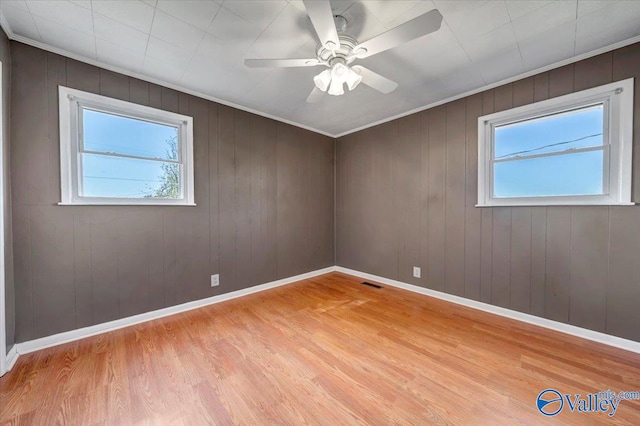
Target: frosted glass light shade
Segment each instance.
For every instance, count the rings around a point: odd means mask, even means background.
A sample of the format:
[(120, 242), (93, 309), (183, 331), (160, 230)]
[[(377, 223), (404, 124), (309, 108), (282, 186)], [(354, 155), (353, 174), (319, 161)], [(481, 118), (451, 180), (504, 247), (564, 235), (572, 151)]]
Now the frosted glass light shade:
[(339, 82), (334, 79), (332, 79), (328, 92), (331, 95), (337, 96), (345, 94), (344, 93), (343, 85), (344, 83), (343, 82)]
[(361, 82), (363, 77), (352, 69), (350, 68), (349, 67), (346, 82), (347, 86), (350, 91), (354, 90), (360, 83)]
[(324, 92), (326, 92), (329, 87), (329, 85), (331, 81), (331, 70), (328, 69), (323, 71), (319, 74), (314, 77), (314, 82), (317, 88)]
[(339, 83), (343, 83), (346, 82), (350, 69), (345, 65), (341, 63), (337, 63), (332, 66), (331, 72), (331, 77), (332, 81), (335, 81)]

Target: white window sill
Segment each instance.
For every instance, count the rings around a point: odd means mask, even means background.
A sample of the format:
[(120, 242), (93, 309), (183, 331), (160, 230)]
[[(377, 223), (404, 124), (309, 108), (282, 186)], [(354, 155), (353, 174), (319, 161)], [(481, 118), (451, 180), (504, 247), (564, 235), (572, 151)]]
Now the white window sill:
[(475, 207), (479, 208), (502, 207), (543, 207), (566, 206), (610, 206), (633, 206), (637, 203), (632, 202), (616, 203), (591, 203), (577, 202), (573, 203), (569, 202), (555, 203), (533, 203), (528, 202), (524, 203), (507, 203), (485, 204), (476, 204)]
[(124, 203), (103, 202), (105, 203), (95, 202), (83, 202), (65, 203), (61, 202), (56, 205), (63, 206), (146, 206), (179, 207), (193, 207), (198, 205), (194, 203), (140, 203), (132, 202)]

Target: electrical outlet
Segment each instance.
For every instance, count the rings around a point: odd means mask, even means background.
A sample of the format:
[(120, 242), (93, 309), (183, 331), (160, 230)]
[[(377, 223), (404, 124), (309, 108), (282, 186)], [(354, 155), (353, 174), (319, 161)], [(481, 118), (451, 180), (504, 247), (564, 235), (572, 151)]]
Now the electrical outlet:
[(220, 283), (219, 278), (219, 274), (213, 274), (215, 275), (211, 275), (211, 287), (215, 287), (219, 285)]
[(421, 278), (421, 268), (419, 267), (415, 267), (414, 265), (413, 270), (413, 277), (416, 278)]

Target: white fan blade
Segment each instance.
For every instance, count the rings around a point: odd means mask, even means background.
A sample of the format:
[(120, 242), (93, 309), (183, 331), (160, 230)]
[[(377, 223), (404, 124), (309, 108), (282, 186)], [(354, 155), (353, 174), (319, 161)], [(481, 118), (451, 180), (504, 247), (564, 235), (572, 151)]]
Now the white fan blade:
[(245, 59), (245, 65), (249, 67), (255, 68), (266, 67), (308, 67), (322, 65), (320, 61), (316, 59)]
[(306, 101), (308, 103), (315, 103), (321, 100), (324, 94), (325, 93), (316, 87), (314, 87), (314, 88), (311, 92)]
[(442, 20), (442, 16), (438, 10), (434, 9), (409, 21), (379, 35), (354, 47), (353, 51), (355, 56), (359, 58), (365, 58), (395, 47), (420, 37), (436, 31), (440, 28)]
[(338, 35), (335, 24), (334, 18), (329, 0), (302, 0), (314, 27), (321, 43), (326, 46), (328, 42), (333, 43), (336, 50), (340, 45)]
[(393, 91), (398, 87), (398, 83), (384, 77), (366, 68), (359, 65), (356, 65), (351, 68), (363, 77), (362, 82), (363, 83), (384, 94), (387, 94)]

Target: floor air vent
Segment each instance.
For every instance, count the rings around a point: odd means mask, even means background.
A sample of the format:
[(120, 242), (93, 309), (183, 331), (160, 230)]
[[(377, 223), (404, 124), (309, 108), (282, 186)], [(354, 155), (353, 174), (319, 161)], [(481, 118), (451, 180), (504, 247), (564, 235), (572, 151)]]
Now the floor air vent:
[(367, 282), (366, 281), (361, 283), (364, 285), (365, 285), (379, 289), (380, 289), (383, 287), (381, 286), (373, 283)]

